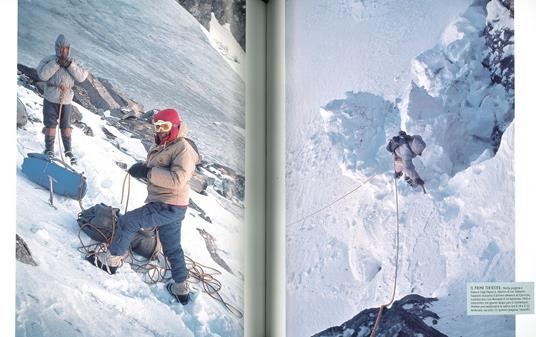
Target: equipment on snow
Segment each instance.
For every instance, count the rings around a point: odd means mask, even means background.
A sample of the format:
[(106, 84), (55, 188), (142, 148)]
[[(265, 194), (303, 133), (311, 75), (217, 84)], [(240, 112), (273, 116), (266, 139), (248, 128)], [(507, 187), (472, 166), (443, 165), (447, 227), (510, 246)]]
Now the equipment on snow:
[(80, 200), (85, 196), (87, 189), (86, 177), (75, 170), (67, 164), (60, 160), (41, 153), (29, 153), (22, 163), (22, 172), (32, 181), (54, 193), (74, 199)]
[[(78, 214), (77, 222), (82, 230), (92, 239), (98, 242), (105, 243), (111, 242), (113, 233), (115, 233), (115, 227), (117, 220), (121, 215), (119, 208), (113, 208), (103, 203), (100, 203), (84, 210)], [(146, 230), (139, 230), (131, 243), (131, 247), (134, 252), (148, 259), (152, 258), (155, 254), (161, 250), (161, 245), (156, 228)]]
[(49, 203), (52, 208), (57, 209), (53, 202), (53, 182), (55, 181), (50, 175), (49, 178), (49, 189), (50, 193), (49, 198)]

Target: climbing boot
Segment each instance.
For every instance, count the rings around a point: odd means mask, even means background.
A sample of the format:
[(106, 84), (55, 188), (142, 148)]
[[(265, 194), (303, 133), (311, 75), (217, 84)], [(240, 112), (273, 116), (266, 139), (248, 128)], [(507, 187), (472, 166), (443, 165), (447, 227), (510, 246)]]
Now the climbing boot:
[(116, 273), (117, 269), (123, 265), (124, 256), (117, 256), (113, 255), (107, 250), (104, 252), (89, 252), (86, 258), (87, 262), (88, 261), (97, 267), (103, 270), (112, 275)]
[(65, 151), (65, 156), (69, 158), (70, 160), (70, 164), (73, 165), (77, 165), (77, 159), (72, 152), (73, 151)]
[(183, 305), (185, 305), (189, 303), (190, 299), (190, 293), (188, 284), (187, 280), (182, 282), (171, 282), (166, 285), (166, 288), (171, 295), (175, 297), (175, 299)]
[(65, 156), (68, 157), (69, 157), (71, 165), (76, 165), (77, 163), (77, 159), (72, 152), (71, 139), (72, 139), (71, 136), (67, 136), (62, 134), (62, 141), (64, 146)]
[(405, 180), (408, 184), (409, 185), (414, 188), (418, 186), (412, 179), (407, 176), (405, 176)]
[(45, 134), (45, 149), (44, 154), (45, 154), (50, 158), (54, 157), (54, 148), (55, 136), (51, 136), (47, 134)]

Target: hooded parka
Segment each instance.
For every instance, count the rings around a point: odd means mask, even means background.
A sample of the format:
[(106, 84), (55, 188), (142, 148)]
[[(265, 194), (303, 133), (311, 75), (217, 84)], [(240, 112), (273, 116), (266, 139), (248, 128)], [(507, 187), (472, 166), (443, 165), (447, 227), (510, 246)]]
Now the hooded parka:
[(44, 58), (39, 64), (36, 70), (41, 80), (46, 82), (44, 90), (44, 98), (50, 102), (58, 104), (60, 103), (62, 89), (65, 90), (63, 104), (71, 104), (74, 94), (72, 88), (76, 82), (82, 82), (87, 78), (88, 74), (87, 70), (84, 69), (73, 59), (68, 68), (63, 68), (57, 63), (57, 59), (61, 56), (60, 52), (62, 47), (68, 47), (70, 53), (70, 44), (64, 36), (63, 34), (60, 34), (55, 43), (56, 55), (51, 55)]
[(181, 122), (177, 138), (173, 141), (158, 145), (153, 146), (149, 151), (146, 162), (147, 167), (149, 167), (147, 190), (148, 190), (148, 196), (145, 202), (162, 202), (168, 204), (185, 207), (189, 205), (189, 197), (190, 181), (195, 171), (196, 165), (199, 161), (199, 157), (197, 153), (185, 138), (188, 132), (187, 126), (185, 122)]

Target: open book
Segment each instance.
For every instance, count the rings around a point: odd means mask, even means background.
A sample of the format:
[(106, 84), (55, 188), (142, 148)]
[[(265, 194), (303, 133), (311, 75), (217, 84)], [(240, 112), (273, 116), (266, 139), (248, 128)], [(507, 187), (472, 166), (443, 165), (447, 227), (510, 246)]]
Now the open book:
[(530, 126), (531, 50), (527, 49), (536, 7), (528, 1), (486, 0), (422, 0), (406, 1), (384, 0), (252, 0), (78, 1), (53, 0), (44, 2), (18, 0), (17, 38), (17, 85), (16, 178), (16, 266), (14, 320), (2, 324), (2, 336), (329, 336), (382, 337), (479, 336), (494, 337), (533, 336), (536, 328), (534, 313), (535, 250), (532, 243), (530, 194), (532, 185)]

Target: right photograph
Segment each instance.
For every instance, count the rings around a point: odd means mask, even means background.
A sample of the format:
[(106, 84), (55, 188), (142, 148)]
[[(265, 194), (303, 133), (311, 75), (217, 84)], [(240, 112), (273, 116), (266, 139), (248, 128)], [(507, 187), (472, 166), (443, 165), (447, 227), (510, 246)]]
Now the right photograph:
[(515, 209), (514, 142), (515, 111), (514, 100), (514, 0), (368, 0), (308, 1), (286, 0), (285, 34), (286, 102), (286, 332), (288, 336), (421, 337), (463, 336), (512, 337), (516, 335), (515, 310), (496, 304), (494, 296), (515, 282)]

